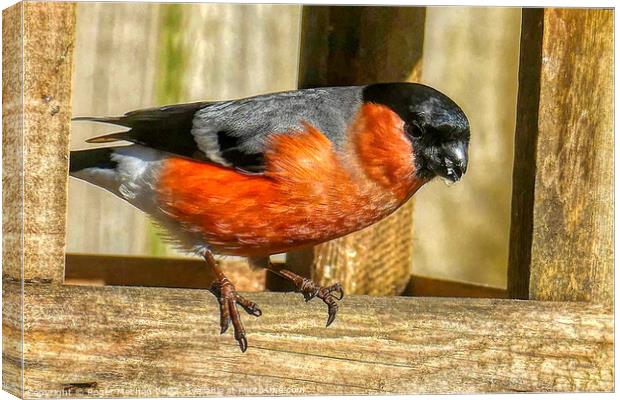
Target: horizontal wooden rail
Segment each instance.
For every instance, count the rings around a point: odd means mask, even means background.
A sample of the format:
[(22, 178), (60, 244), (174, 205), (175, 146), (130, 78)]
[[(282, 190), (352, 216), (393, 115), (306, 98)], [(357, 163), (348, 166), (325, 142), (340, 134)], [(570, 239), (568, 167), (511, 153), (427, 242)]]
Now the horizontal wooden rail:
[[(178, 396), (268, 394), (462, 393), (532, 391), (609, 391), (613, 389), (613, 315), (607, 307), (589, 304), (477, 299), (465, 302), (452, 299), (349, 296), (343, 302), (336, 322), (329, 328), (324, 327), (326, 314), (323, 304), (317, 300), (304, 304), (300, 296), (292, 293), (254, 293), (249, 296), (261, 306), (264, 315), (259, 318), (244, 316), (250, 346), (246, 354), (240, 352), (230, 333), (219, 336), (217, 302), (211, 294), (204, 290), (60, 286), (43, 284), (26, 284), (24, 290), (25, 324), (24, 375), (25, 397), (61, 396), (63, 389), (80, 396)], [(16, 306), (20, 304), (20, 284), (5, 280), (5, 369), (19, 371), (19, 356), (13, 355), (14, 343), (21, 338)]]

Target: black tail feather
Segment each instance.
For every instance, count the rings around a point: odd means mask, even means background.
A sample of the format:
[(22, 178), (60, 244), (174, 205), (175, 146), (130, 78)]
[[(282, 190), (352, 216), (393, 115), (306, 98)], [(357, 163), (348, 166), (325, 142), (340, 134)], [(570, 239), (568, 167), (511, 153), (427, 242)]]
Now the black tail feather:
[(192, 103), (175, 105), (137, 110), (129, 112), (122, 116), (114, 117), (75, 117), (72, 121), (90, 121), (111, 124), (131, 128), (127, 131), (109, 134), (87, 140), (90, 143), (105, 143), (123, 140), (160, 150), (189, 157), (193, 157), (196, 153), (200, 152), (192, 134), (193, 118), (198, 110), (211, 104), (207, 102)]
[(117, 163), (110, 158), (115, 148), (97, 148), (93, 149), (74, 151), (70, 151), (70, 172), (73, 173), (88, 168), (116, 169)]

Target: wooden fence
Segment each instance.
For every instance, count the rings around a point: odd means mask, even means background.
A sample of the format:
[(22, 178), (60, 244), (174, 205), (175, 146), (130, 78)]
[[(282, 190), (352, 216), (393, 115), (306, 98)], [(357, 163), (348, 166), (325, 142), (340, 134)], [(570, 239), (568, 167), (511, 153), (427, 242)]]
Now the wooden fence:
[[(335, 325), (324, 329), (324, 308), (315, 301), (303, 309), (289, 306), (301, 299), (295, 294), (267, 293), (252, 295), (265, 313), (260, 319), (246, 320), (251, 346), (243, 355), (230, 337), (217, 334), (217, 302), (207, 291), (161, 288), (64, 286), (64, 253), (68, 148), (75, 5), (70, 3), (19, 3), (3, 13), (3, 203), (3, 334), (3, 389), (22, 397), (204, 396), (209, 395), (443, 393), (539, 391), (613, 391), (613, 250), (612, 246), (613, 86), (613, 12), (608, 10), (545, 9), (523, 10), (521, 59), (515, 163), (509, 285), (511, 299), (450, 299), (347, 296)], [(344, 36), (361, 34), (343, 21)], [(316, 50), (320, 56), (332, 48), (330, 43)], [(337, 21), (343, 10), (326, 10)], [(319, 79), (345, 79), (335, 73)]]

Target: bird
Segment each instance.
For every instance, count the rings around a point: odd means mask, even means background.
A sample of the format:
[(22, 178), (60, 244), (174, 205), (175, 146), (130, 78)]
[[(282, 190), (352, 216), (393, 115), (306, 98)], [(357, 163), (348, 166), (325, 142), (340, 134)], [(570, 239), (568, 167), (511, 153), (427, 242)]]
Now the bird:
[(285, 265), (269, 261), (272, 255), (322, 243), (368, 227), (393, 213), (424, 185), (436, 177), (452, 182), (458, 182), (467, 171), (470, 136), (470, 125), (465, 113), (451, 98), (432, 87), (417, 83), (393, 82), (351, 86), (311, 88), (266, 94), (235, 100), (188, 103), (136, 110), (117, 117), (78, 117), (72, 119), (117, 125), (124, 130), (88, 139), (88, 143), (121, 143), (70, 152), (69, 171), (71, 176), (103, 188), (148, 214), (165, 231), (165, 238), (181, 249), (201, 256), (216, 276), (210, 288), (219, 301), (220, 333), (225, 333), (232, 322), (235, 339), (243, 353), (249, 347), (237, 305), (256, 318), (262, 314), (257, 304), (239, 294), (214, 256), (245, 256), (253, 267), (262, 267), (288, 280), (305, 299), (320, 298), (328, 307), (327, 327), (333, 322), (344, 294), (340, 283), (324, 287), (287, 269)]

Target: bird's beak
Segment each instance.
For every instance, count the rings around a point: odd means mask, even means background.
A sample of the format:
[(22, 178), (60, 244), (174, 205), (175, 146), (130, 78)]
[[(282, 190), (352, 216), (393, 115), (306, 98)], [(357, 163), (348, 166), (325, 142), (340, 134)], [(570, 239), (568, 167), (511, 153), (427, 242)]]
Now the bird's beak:
[(442, 156), (441, 154), (442, 162), (434, 170), (438, 175), (447, 179), (452, 182), (456, 182), (459, 181), (467, 169), (468, 161), (468, 144), (465, 142), (452, 142), (443, 145), (441, 148)]

